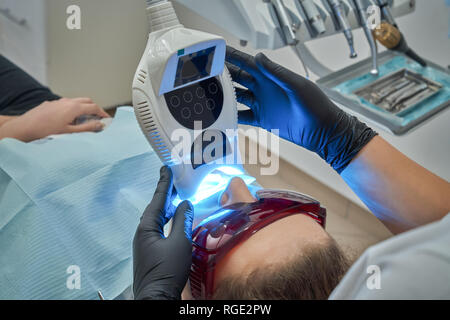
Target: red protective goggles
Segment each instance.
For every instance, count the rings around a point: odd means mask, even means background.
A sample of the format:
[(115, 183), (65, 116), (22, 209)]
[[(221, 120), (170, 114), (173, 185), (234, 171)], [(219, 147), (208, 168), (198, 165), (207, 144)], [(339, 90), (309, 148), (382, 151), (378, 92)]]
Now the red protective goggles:
[(326, 222), (326, 209), (320, 206), (319, 202), (305, 195), (292, 191), (266, 190), (257, 191), (258, 201), (251, 203), (237, 203), (219, 210), (199, 224), (193, 232), (193, 258), (190, 276), (190, 282), (192, 294), (195, 299), (211, 299), (214, 292), (214, 276), (216, 264), (234, 247), (239, 243), (244, 241), (259, 230), (274, 222), (290, 215), (299, 214), (305, 214), (316, 220), (324, 229)]

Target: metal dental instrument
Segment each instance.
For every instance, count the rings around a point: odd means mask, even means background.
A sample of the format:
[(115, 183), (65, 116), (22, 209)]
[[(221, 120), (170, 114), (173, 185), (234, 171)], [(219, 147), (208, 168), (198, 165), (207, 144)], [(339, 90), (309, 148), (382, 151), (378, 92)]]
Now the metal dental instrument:
[(374, 75), (378, 75), (379, 74), (378, 65), (378, 57), (377, 46), (371, 30), (369, 27), (367, 13), (366, 15), (365, 7), (362, 2), (362, 0), (354, 0), (354, 2), (358, 11), (360, 20), (360, 23), (363, 29), (371, 50), (372, 60), (372, 68), (370, 72), (370, 73)]
[(341, 1), (339, 0), (328, 0), (328, 2), (333, 11), (346, 38), (350, 49), (350, 58), (356, 58), (357, 54), (354, 48), (354, 45), (353, 34), (351, 30), (350, 24), (347, 19), (346, 16), (344, 7)]
[(294, 25), (284, 4), (281, 0), (271, 0), (274, 7), (278, 17), (279, 23), (284, 34), (285, 35), (286, 43), (291, 46), (301, 62), (305, 71), (305, 75), (308, 80), (310, 76), (309, 71), (305, 64), (300, 52), (297, 47), (298, 42), (294, 28)]
[(388, 82), (381, 87), (382, 89), (377, 92), (381, 97), (389, 95), (390, 93), (400, 89), (410, 83), (410, 81), (409, 79), (401, 78), (399, 79), (394, 79), (394, 81)]
[(373, 86), (373, 92), (376, 92), (376, 90), (379, 90), (378, 94), (381, 94), (387, 90), (390, 90), (392, 85), (393, 85), (396, 83), (403, 81), (407, 80), (406, 79), (398, 78), (394, 78), (390, 79), (388, 80), (390, 81), (379, 83)]
[(410, 82), (410, 80), (405, 78), (395, 78), (389, 82), (383, 83), (378, 87), (375, 89), (380, 91), (377, 92), (377, 94), (382, 95), (387, 94), (385, 93), (390, 92), (394, 89), (398, 89), (402, 87)]
[(390, 105), (394, 104), (398, 97), (399, 97), (410, 90), (414, 88), (417, 84), (413, 82), (410, 83), (401, 89), (391, 94), (387, 97), (385, 99), (386, 102)]
[(411, 90), (405, 92), (401, 95), (397, 97), (393, 103), (391, 104), (391, 108), (394, 109), (400, 104), (412, 98), (418, 94), (428, 89), (428, 85), (424, 83), (422, 83), (422, 84), (416, 87)]
[(409, 98), (403, 101), (399, 109), (405, 109), (415, 105), (423, 100), (428, 96), (430, 95), (429, 89), (426, 89), (420, 93)]
[(307, 18), (309, 22), (312, 27), (319, 35), (325, 33), (326, 31), (325, 25), (323, 19), (316, 6), (312, 0), (299, 0), (301, 5), (303, 8)]
[(398, 27), (390, 11), (388, 1), (386, 0), (376, 0), (376, 2), (380, 8), (386, 21), (397, 28), (399, 28)]
[(298, 42), (297, 41), (292, 21), (290, 17), (282, 0), (272, 0), (272, 2), (274, 6), (278, 16), (279, 22), (286, 39), (287, 44), (290, 45), (294, 45)]
[(388, 88), (384, 88), (384, 89), (377, 93), (375, 93), (371, 96), (374, 96), (374, 101), (377, 105), (379, 103), (392, 94), (412, 83), (408, 80), (403, 80), (397, 84), (392, 87), (390, 85)]
[(103, 296), (101, 291), (99, 291), (101, 290), (97, 291), (98, 296), (100, 300), (104, 301), (105, 300)]

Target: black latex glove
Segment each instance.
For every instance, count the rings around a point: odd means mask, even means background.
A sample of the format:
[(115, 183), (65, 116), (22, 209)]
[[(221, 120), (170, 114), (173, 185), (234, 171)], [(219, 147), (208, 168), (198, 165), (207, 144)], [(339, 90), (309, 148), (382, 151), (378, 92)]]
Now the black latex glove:
[[(134, 238), (133, 249), (134, 282), (133, 287), (135, 300), (176, 300), (181, 299), (181, 293), (188, 279), (192, 260), (192, 243), (191, 239), (192, 233), (193, 208), (189, 201), (182, 202), (175, 210), (171, 204), (173, 196), (173, 180), (171, 170), (167, 167), (162, 167), (160, 174), (160, 179), (152, 200), (142, 217)], [(173, 223), (170, 235), (165, 239), (163, 228), (170, 218), (173, 211), (175, 211)]]
[(340, 174), (357, 154), (377, 133), (356, 118), (349, 115), (339, 108), (321, 91), (317, 85), (293, 72), (273, 62), (261, 53), (254, 57), (228, 46), (226, 59), (229, 70), (234, 81), (248, 89), (236, 88), (238, 102), (248, 106), (251, 110), (239, 111), (239, 123), (261, 127), (267, 130), (278, 129), (280, 137), (316, 153), (334, 168)]

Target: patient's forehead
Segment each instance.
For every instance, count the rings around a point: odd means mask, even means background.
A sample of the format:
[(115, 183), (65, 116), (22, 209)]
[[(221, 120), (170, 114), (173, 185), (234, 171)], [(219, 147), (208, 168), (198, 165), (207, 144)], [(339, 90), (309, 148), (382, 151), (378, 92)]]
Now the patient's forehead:
[(215, 281), (216, 285), (225, 278), (232, 276), (246, 276), (259, 267), (281, 265), (291, 260), (291, 258), (296, 257), (307, 247), (321, 243), (325, 243), (329, 236), (321, 226), (314, 220), (307, 215), (297, 214), (279, 220), (258, 231), (248, 239), (235, 247), (217, 264), (215, 271)]

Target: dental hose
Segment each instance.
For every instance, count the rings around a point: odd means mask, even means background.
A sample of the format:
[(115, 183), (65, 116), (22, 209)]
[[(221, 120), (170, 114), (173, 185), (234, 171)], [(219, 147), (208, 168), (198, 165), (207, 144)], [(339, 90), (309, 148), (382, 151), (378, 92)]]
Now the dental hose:
[(387, 48), (391, 50), (396, 51), (403, 53), (407, 56), (421, 65), (422, 67), (426, 67), (427, 63), (410, 48), (407, 43), (402, 33), (394, 26), (386, 22), (382, 22), (374, 31), (374, 37), (383, 45)]

